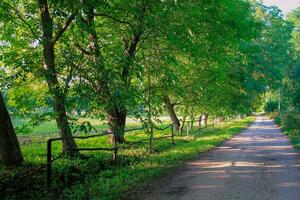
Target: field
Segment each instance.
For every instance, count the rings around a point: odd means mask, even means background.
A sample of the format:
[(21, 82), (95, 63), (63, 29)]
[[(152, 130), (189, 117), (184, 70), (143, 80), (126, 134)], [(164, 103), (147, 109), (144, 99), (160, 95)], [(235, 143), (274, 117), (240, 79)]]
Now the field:
[[(25, 134), (21, 133), (16, 133), (19, 135), (26, 135), (30, 134), (30, 136), (35, 135), (35, 136), (42, 135), (57, 134), (58, 131), (56, 123), (53, 119), (52, 121), (43, 122), (43, 123), (32, 128), (31, 129), (30, 133)], [(109, 127), (103, 121), (96, 119), (86, 118), (82, 118), (78, 120), (80, 122), (87, 121), (95, 128), (99, 131), (101, 130), (105, 130)], [(13, 122), (14, 127), (17, 127), (17, 129), (21, 127), (25, 124), (25, 125), (28, 124), (29, 119), (21, 119), (17, 118), (12, 120)], [(142, 126), (140, 122), (133, 118), (127, 118), (126, 123), (128, 127), (135, 127)], [(169, 117), (165, 116), (163, 116), (158, 119), (163, 123), (170, 123)]]
[[(0, 174), (0, 196), (9, 199), (51, 199), (55, 198), (62, 199), (124, 199), (128, 198), (129, 190), (132, 196), (135, 190), (139, 191), (155, 178), (171, 172), (182, 165), (183, 161), (195, 158), (199, 152), (207, 151), (239, 132), (255, 119), (253, 116), (245, 119), (224, 124), (220, 124), (202, 131), (195, 131), (188, 136), (184, 135), (179, 135), (175, 137), (175, 145), (171, 144), (170, 139), (155, 140), (152, 154), (148, 154), (148, 143), (134, 145), (129, 148), (119, 151), (118, 161), (116, 165), (111, 165), (112, 153), (104, 151), (86, 152), (82, 152), (85, 158), (72, 160), (64, 159), (59, 159), (53, 163), (53, 178), (51, 187), (48, 190), (45, 183), (46, 179), (46, 173), (44, 168), (39, 167), (46, 163), (46, 139), (53, 136), (48, 134), (43, 136), (34, 134), (27, 136), (27, 141), (22, 143), (21, 148), (27, 163), (22, 167), (14, 170), (1, 169)], [(77, 140), (78, 147), (107, 147), (111, 145), (107, 143), (108, 137), (102, 137), (85, 140)], [(120, 147), (126, 147), (134, 141), (149, 137), (142, 131), (130, 132), (126, 137), (127, 143)], [(58, 155), (61, 150), (61, 146), (59, 142), (53, 144), (53, 154)], [(155, 131), (155, 137), (169, 134), (170, 128), (166, 131)]]

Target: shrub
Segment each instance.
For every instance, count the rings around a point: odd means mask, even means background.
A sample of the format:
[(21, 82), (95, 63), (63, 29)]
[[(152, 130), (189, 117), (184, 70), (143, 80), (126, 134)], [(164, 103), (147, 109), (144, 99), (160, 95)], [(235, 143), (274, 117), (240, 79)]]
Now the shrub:
[(282, 121), (280, 116), (278, 115), (277, 114), (274, 118), (275, 123), (279, 125), (281, 125)]
[(278, 101), (270, 100), (272, 101), (269, 101), (265, 104), (264, 109), (264, 111), (268, 113), (276, 111), (278, 108)]
[(290, 132), (295, 133), (299, 132), (300, 128), (300, 115), (298, 114), (292, 113), (288, 113), (290, 114), (286, 114), (282, 115), (281, 119), (282, 123), (282, 124), (286, 129), (292, 131)]

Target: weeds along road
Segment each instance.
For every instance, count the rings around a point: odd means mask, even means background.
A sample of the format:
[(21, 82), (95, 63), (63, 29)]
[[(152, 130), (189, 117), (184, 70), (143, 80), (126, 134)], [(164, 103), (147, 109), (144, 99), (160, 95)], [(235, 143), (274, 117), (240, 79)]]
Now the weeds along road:
[(300, 154), (290, 144), (287, 137), (281, 131), (272, 121), (265, 117), (258, 117), (250, 127), (215, 149), (204, 154), (200, 154), (197, 160), (186, 162), (182, 170), (181, 170), (167, 180), (157, 184), (144, 195), (143, 199), (164, 200), (225, 200), (234, 200), (238, 199), (245, 200), (295, 200), (300, 199)]

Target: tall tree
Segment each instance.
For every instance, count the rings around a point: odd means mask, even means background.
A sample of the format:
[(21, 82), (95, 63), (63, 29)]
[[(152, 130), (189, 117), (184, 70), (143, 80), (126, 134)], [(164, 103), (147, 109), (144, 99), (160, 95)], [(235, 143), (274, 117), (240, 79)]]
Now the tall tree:
[(286, 70), (285, 77), (283, 81), (282, 87), (279, 93), (279, 99), (281, 106), (281, 111), (284, 112), (295, 112), (299, 113), (300, 109), (300, 6), (296, 9), (288, 14), (287, 20), (293, 24), (292, 40), (291, 41), (293, 48), (293, 61), (290, 65)]
[[(50, 95), (51, 95), (54, 114), (57, 125), (62, 141), (63, 152), (71, 156), (78, 155), (77, 146), (73, 138), (66, 111), (66, 95), (64, 82), (59, 81), (59, 74), (57, 70), (55, 50), (55, 46), (74, 20), (79, 10), (66, 2), (42, 0), (34, 1), (12, 1), (8, 0), (3, 2), (1, 10), (1, 14), (6, 15), (6, 26), (2, 28), (5, 34), (1, 35), (1, 40), (5, 43), (2, 47), (4, 55), (4, 62), (6, 66), (21, 71), (20, 75), (26, 80), (26, 74), (30, 73), (36, 76), (41, 77), (46, 81)], [(18, 23), (20, 26), (16, 27), (14, 23)], [(13, 37), (17, 33), (19, 37)], [(48, 8), (50, 4), (52, 7)], [(36, 30), (34, 27), (38, 27)]]
[(155, 5), (159, 6), (163, 2), (149, 1), (140, 1), (133, 0), (129, 1), (115, 1), (110, 4), (103, 4), (96, 2), (85, 1), (83, 11), (79, 21), (79, 26), (75, 29), (73, 42), (77, 50), (85, 56), (83, 60), (78, 66), (81, 70), (80, 77), (86, 80), (87, 87), (94, 92), (94, 100), (105, 115), (113, 135), (112, 140), (116, 140), (121, 143), (124, 142), (124, 131), (126, 118), (128, 110), (128, 104), (135, 102), (135, 96), (131, 84), (133, 79), (139, 74), (136, 72), (141, 70), (135, 61), (141, 38), (144, 33), (146, 28), (145, 21), (146, 15), (154, 11)]
[(62, 141), (63, 147), (63, 151), (72, 156), (78, 154), (77, 146), (73, 138), (70, 126), (68, 122), (68, 118), (66, 113), (65, 100), (65, 95), (58, 81), (55, 62), (55, 45), (56, 43), (74, 19), (77, 13), (73, 13), (68, 17), (64, 26), (60, 29), (58, 33), (54, 36), (53, 29), (53, 19), (49, 11), (49, 8), (47, 0), (39, 0), (38, 2), (40, 11), (42, 34), (43, 34), (42, 39), (43, 50), (44, 64), (43, 73), (48, 86), (53, 98), (53, 102), (56, 122), (58, 127), (60, 131), (60, 135), (63, 137)]
[(22, 164), (23, 160), (23, 156), (20, 148), (19, 143), (17, 138), (7, 109), (6, 108), (4, 100), (1, 93), (0, 94), (0, 163), (4, 164), (4, 166), (10, 167), (19, 166)]

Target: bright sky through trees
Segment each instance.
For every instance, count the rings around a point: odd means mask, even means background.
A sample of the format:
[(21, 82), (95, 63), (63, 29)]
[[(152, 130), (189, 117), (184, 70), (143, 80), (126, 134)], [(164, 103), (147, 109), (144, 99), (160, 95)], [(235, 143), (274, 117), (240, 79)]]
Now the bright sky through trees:
[(268, 6), (276, 6), (280, 8), (285, 15), (289, 12), (293, 10), (297, 7), (300, 6), (300, 0), (263, 0), (264, 4)]

